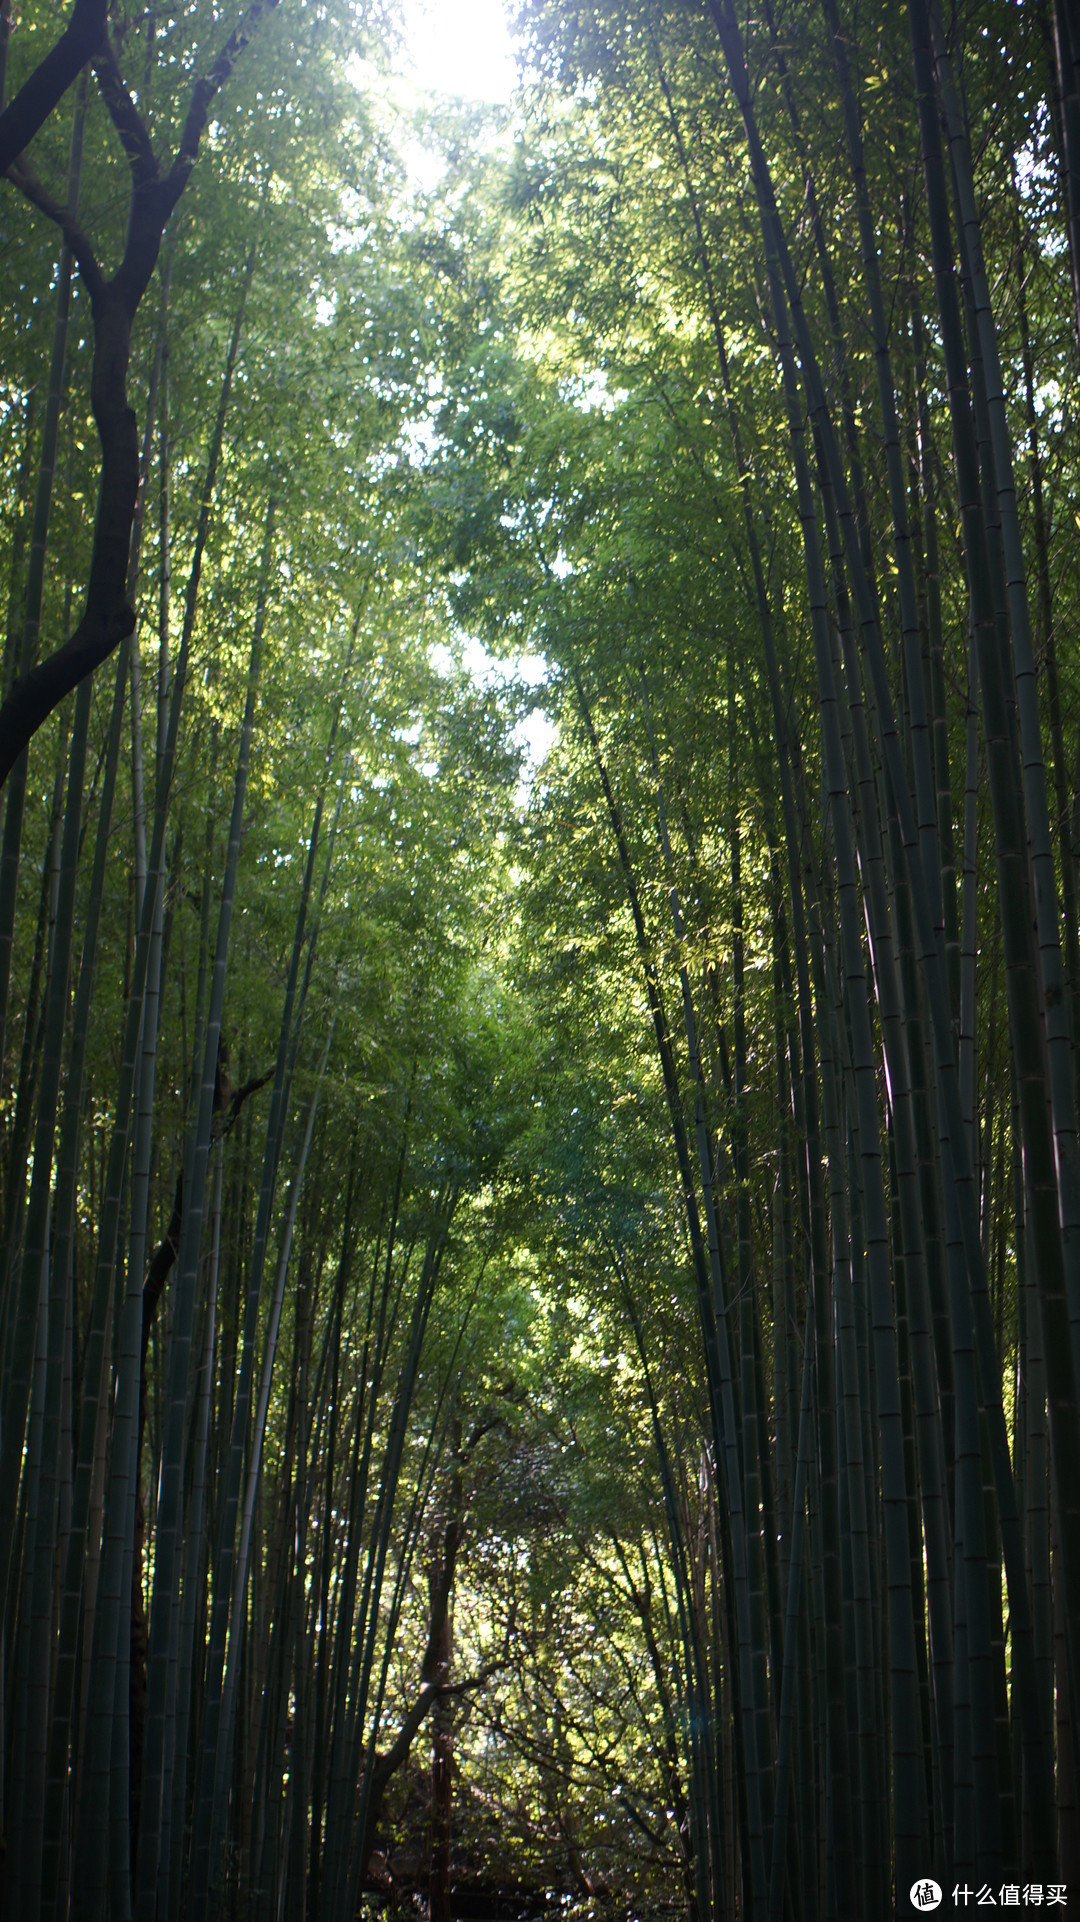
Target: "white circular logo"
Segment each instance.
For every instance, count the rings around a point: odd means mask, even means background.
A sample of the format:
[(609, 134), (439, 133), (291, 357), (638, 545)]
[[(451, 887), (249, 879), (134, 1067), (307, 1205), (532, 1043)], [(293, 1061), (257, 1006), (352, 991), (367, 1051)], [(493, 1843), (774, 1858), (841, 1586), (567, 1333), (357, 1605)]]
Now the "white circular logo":
[(929, 1912), (937, 1909), (942, 1902), (942, 1889), (932, 1878), (922, 1878), (912, 1885), (910, 1891), (910, 1900), (914, 1909), (921, 1913)]

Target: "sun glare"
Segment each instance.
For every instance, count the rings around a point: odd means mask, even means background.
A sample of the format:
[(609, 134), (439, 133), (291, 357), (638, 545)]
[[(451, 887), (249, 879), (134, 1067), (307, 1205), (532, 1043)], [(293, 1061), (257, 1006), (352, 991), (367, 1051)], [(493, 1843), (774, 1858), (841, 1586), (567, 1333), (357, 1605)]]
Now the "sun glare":
[(515, 83), (515, 62), (506, 6), (499, 0), (406, 0), (404, 15), (408, 61), (416, 83), (424, 92), (479, 101), (502, 101), (509, 97)]

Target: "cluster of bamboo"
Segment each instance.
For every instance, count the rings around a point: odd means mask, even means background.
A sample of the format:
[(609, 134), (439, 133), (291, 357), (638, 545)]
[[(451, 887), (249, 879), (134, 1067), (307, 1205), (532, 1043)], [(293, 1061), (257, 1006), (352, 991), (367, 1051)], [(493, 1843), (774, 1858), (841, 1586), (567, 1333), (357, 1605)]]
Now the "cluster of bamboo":
[[(170, 249), (146, 381), (141, 464), (111, 472), (107, 428), (86, 618), (62, 656), (60, 683), (35, 677), (70, 359), (73, 263), (78, 263), (96, 327), (91, 401), (107, 417), (116, 286), (129, 302), (118, 381), (121, 440), (135, 433), (125, 400), (131, 320), (157, 256), (163, 221), (140, 216), (154, 158), (95, 8), (76, 5), (66, 56), (78, 74), (88, 23), (104, 105), (124, 139), (134, 181), (127, 251), (116, 281), (106, 283), (75, 220), (90, 92), (88, 67), (76, 83), (67, 202), (43, 207), (64, 229), (44, 418), (26, 404), (26, 452), (12, 527), (3, 739), (9, 762), (0, 859), (0, 1060), (18, 1063), (4, 1081), (0, 1623), (3, 1792), (2, 1907), (12, 1917), (208, 1916), (243, 1888), (246, 1911), (353, 1917), (384, 1793), (433, 1704), (461, 1522), (448, 1520), (415, 1694), (388, 1741), (392, 1665), (417, 1550), (431, 1547), (430, 1497), (450, 1431), (446, 1401), (459, 1356), (452, 1344), (429, 1432), (410, 1453), (409, 1417), (450, 1224), (467, 1175), (444, 1153), (435, 1172), (413, 1169), (408, 1089), (391, 1088), (376, 1124), (340, 1120), (349, 1159), (317, 1258), (300, 1209), (335, 1025), (310, 994), (348, 785), (339, 727), (347, 707), (363, 712), (371, 691), (343, 637), (328, 725), (314, 722), (315, 794), (269, 1070), (232, 1089), (222, 1029), (264, 663), (281, 580), (275, 500), (265, 498), (252, 596), (238, 623), (251, 642), (224, 838), (214, 809), (224, 724), (213, 718), (199, 886), (185, 891), (182, 724), (189, 721), (203, 567), (224, 519), (241, 528), (261, 496), (221, 477), (258, 245), (238, 273), (224, 369), (198, 472), (170, 441)], [(56, 704), (78, 686), (54, 725), (55, 772), (32, 935), (18, 881), (38, 843), (25, 701)], [(178, 1002), (184, 1035), (183, 1144), (171, 1218), (156, 1247), (153, 1221), (169, 1171), (158, 1073)], [(131, 927), (107, 925), (128, 774), (134, 826)], [(263, 8), (256, 2), (197, 94), (202, 119)], [(103, 728), (83, 643), (117, 652), (111, 706)], [(20, 152), (39, 67), (0, 118), (0, 136)], [(188, 981), (177, 927), (188, 900), (198, 909), (197, 979)], [(138, 594), (148, 502), (159, 507), (152, 594)], [(119, 1036), (104, 1046), (110, 967), (124, 979)], [(140, 656), (156, 619), (156, 685), (144, 687)], [(176, 541), (174, 499), (183, 489), (190, 524)], [(176, 553), (188, 561), (184, 596), (173, 595)], [(122, 613), (144, 608), (143, 636)], [(186, 749), (199, 767), (199, 727)]]
[[(846, 215), (826, 214), (787, 53), (811, 37), (766, 6), (747, 43), (732, 0), (708, 0), (758, 232), (762, 323), (783, 397), (820, 727), (820, 811), (800, 743), (789, 612), (763, 553), (753, 424), (733, 383), (705, 161), (683, 131), (696, 74), (707, 91), (711, 57), (700, 17), (656, 34), (653, 73), (715, 352), (741, 506), (741, 563), (762, 650), (774, 740), (779, 819), (765, 818), (775, 889), (776, 1100), (793, 1125), (774, 1196), (772, 1338), (764, 1345), (754, 1306), (738, 811), (730, 822), (734, 1062), (730, 1135), (719, 1143), (702, 1058), (717, 1008), (707, 977), (696, 1005), (655, 746), (659, 839), (669, 891), (693, 1102), (684, 1098), (625, 820), (580, 669), (572, 674), (628, 894), (655, 1032), (692, 1251), (708, 1394), (713, 1527), (696, 1541), (672, 1465), (629, 1277), (622, 1269), (655, 1423), (677, 1586), (699, 1913), (887, 1917), (922, 1877), (999, 1886), (1003, 1870), (1080, 1882), (1076, 1805), (1080, 1610), (1080, 1163), (1077, 1141), (1077, 880), (1021, 249), (1017, 260), (1029, 471), (1018, 479), (1001, 339), (984, 251), (969, 120), (953, 64), (965, 24), (946, 34), (935, 0), (910, 0), (908, 58), (925, 196), (907, 257), (926, 240), (934, 305), (927, 318), (913, 272), (885, 279), (850, 32), (834, 0), (822, 0), (831, 90), (846, 145)], [(1016, 1387), (988, 1275), (992, 1208), (985, 1148), (1008, 1128), (980, 1115), (976, 1087), (979, 738), (985, 756), (1006, 989), (1017, 1192), (1007, 1235), (1018, 1281)], [(1074, 289), (1080, 289), (1077, 23), (1059, 4), (1044, 40), (1051, 140), (1058, 157)], [(942, 515), (955, 517), (969, 624), (955, 679), (967, 682), (962, 850), (957, 860), (938, 543)], [(797, 156), (799, 229), (794, 233), (760, 116), (767, 91), (788, 131), (780, 166)], [(867, 328), (877, 383), (858, 402), (843, 300)], [(951, 425), (953, 494), (944, 497), (930, 413)], [(843, 284), (836, 235), (850, 214), (858, 270)], [(1020, 500), (1026, 483), (1037, 602), (1033, 617)], [(1053, 800), (1047, 790), (1041, 700), (1053, 741)], [(907, 349), (903, 393), (892, 362), (898, 333)], [(739, 712), (753, 715), (755, 665)]]

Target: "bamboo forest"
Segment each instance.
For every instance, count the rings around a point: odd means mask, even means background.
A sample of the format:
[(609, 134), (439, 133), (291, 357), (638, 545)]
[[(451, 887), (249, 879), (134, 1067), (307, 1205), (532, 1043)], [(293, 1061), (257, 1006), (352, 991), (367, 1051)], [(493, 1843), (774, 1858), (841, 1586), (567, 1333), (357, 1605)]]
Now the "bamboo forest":
[(1080, 4), (1041, 0), (0, 0), (0, 1916), (14, 1922), (863, 1922), (990, 1908), (1080, 1910)]

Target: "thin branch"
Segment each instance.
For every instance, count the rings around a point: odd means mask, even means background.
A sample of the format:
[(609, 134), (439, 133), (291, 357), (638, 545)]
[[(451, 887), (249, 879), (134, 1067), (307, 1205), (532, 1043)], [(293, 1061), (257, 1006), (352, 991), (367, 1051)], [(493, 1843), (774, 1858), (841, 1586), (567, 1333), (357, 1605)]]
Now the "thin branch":
[(248, 44), (264, 15), (276, 7), (278, 0), (252, 0), (251, 4), (223, 47), (208, 75), (197, 79), (193, 90), (177, 156), (166, 178), (165, 185), (173, 206), (181, 194), (195, 162), (212, 102), (231, 74), (237, 60)]
[(26, 162), (8, 166), (8, 177), (29, 202), (60, 227), (76, 261), (91, 301), (96, 301), (104, 286), (104, 278), (89, 238), (73, 214), (52, 197)]
[(482, 1687), (506, 1665), (508, 1657), (506, 1649), (482, 1666), (475, 1675), (454, 1683), (429, 1680), (422, 1682), (418, 1695), (404, 1717), (399, 1731), (390, 1749), (378, 1757), (375, 1766), (376, 1777), (384, 1786), (406, 1761), (416, 1734), (432, 1708), (441, 1700), (459, 1698)]

